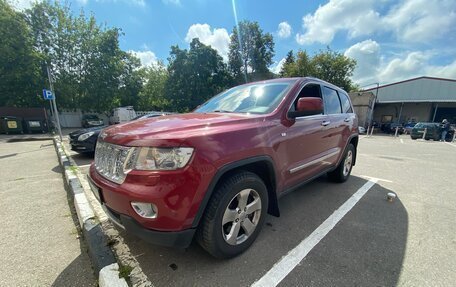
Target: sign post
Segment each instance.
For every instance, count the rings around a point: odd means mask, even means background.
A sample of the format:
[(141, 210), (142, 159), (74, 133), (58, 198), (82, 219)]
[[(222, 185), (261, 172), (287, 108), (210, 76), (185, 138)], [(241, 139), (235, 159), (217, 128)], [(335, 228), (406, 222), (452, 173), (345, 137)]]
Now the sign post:
[(53, 85), (49, 68), (47, 65), (47, 70), (50, 87), (50, 90), (43, 90), (43, 95), (45, 100), (50, 100), (52, 103), (53, 108), (54, 106), (54, 118), (55, 118), (59, 134), (60, 139), (62, 142), (63, 138), (59, 119), (59, 116), (56, 104), (55, 95), (53, 87)]

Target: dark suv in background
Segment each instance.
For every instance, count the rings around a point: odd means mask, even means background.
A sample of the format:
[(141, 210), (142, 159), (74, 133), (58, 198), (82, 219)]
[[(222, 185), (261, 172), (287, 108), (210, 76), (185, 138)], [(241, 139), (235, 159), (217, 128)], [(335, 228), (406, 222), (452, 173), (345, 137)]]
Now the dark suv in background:
[(358, 140), (358, 121), (346, 92), (332, 84), (313, 78), (287, 78), (251, 83), (235, 87), (212, 98), (191, 113), (171, 115), (131, 122), (109, 127), (101, 132), (96, 149), (95, 160), (90, 169), (89, 181), (94, 195), (98, 198), (107, 214), (114, 223), (150, 243), (170, 246), (187, 247), (195, 236), (201, 246), (215, 257), (226, 258), (235, 256), (246, 250), (254, 241), (261, 229), (267, 213), (279, 216), (278, 198), (286, 193), (319, 176), (328, 174), (330, 179), (340, 183), (347, 180), (355, 163)]
[(427, 140), (434, 139), (432, 140), (437, 141), (441, 138), (440, 124), (438, 123), (418, 122), (412, 129), (410, 135), (411, 139), (415, 140), (424, 136), (425, 140)]

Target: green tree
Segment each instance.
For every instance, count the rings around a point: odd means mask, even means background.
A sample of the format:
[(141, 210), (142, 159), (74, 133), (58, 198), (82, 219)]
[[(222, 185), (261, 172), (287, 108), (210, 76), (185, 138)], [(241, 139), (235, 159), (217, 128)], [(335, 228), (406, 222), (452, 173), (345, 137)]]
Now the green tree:
[(168, 72), (166, 68), (162, 63), (157, 63), (159, 64), (146, 68), (144, 71), (144, 79), (145, 83), (139, 95), (139, 110), (146, 110), (165, 111), (170, 108), (169, 104), (169, 100), (165, 96), (165, 85), (168, 79)]
[(351, 77), (356, 66), (356, 61), (338, 52), (332, 50), (328, 47), (326, 51), (321, 51), (316, 55), (312, 58), (311, 63), (314, 70), (314, 74), (316, 77), (331, 83), (337, 86), (341, 87), (347, 91), (351, 90), (353, 85)]
[(119, 46), (120, 29), (107, 27), (98, 25), (93, 15), (87, 17), (82, 10), (79, 15), (73, 16), (68, 5), (64, 6), (57, 1), (53, 3), (46, 1), (35, 4), (27, 13), (27, 18), (32, 30), (35, 39), (34, 44), (35, 49), (44, 55), (45, 64), (49, 66), (52, 72), (59, 106), (69, 109), (80, 109), (102, 112), (109, 112), (114, 106), (125, 105), (137, 105), (139, 99), (138, 95), (142, 87), (142, 78), (139, 69), (140, 64), (139, 59), (121, 50)]
[(33, 49), (33, 43), (32, 34), (23, 14), (14, 10), (5, 0), (0, 0), (0, 98), (0, 106), (24, 106), (33, 107), (45, 105), (41, 97), (41, 91), (44, 85), (42, 70), (40, 65), (41, 55)]
[(285, 61), (279, 73), (280, 78), (281, 77), (285, 77), (293, 75), (294, 73), (293, 69), (294, 69), (296, 60), (292, 50), (290, 50), (287, 54)]
[(286, 77), (305, 77), (309, 76), (316, 77), (343, 88), (348, 91), (350, 91), (356, 88), (351, 79), (351, 77), (356, 66), (356, 61), (328, 48), (327, 50), (319, 52), (310, 58), (306, 51), (299, 51), (297, 54), (296, 60), (293, 61), (291, 50), (287, 55), (287, 59), (281, 71), (281, 76)]
[(193, 39), (188, 50), (183, 50), (176, 46), (171, 47), (168, 70), (169, 76), (165, 86), (166, 96), (171, 105), (169, 109), (183, 112), (192, 110), (214, 95), (226, 88), (230, 80), (227, 68), (217, 51), (203, 44), (197, 39)]
[(272, 59), (274, 55), (274, 43), (272, 35), (269, 33), (264, 33), (257, 22), (243, 21), (239, 23), (239, 25), (234, 27), (230, 38), (229, 53), (229, 69), (236, 83), (241, 83), (256, 80), (268, 79), (273, 77), (273, 75), (268, 68), (272, 63)]

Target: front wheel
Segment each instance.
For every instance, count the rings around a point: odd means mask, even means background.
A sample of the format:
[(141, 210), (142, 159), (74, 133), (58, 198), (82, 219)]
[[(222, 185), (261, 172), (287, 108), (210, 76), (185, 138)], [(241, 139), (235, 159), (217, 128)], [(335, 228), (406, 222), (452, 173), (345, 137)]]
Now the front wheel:
[(261, 229), (265, 219), (268, 206), (268, 196), (267, 189), (263, 181), (254, 173), (242, 171), (235, 174), (223, 180), (214, 192), (209, 202), (204, 216), (197, 232), (197, 239), (200, 245), (213, 256), (219, 258), (231, 258), (247, 250), (257, 237)]
[(343, 158), (339, 164), (336, 169), (328, 173), (330, 180), (341, 183), (346, 181), (349, 177), (354, 163), (355, 155), (355, 149), (353, 144), (349, 144), (346, 150)]

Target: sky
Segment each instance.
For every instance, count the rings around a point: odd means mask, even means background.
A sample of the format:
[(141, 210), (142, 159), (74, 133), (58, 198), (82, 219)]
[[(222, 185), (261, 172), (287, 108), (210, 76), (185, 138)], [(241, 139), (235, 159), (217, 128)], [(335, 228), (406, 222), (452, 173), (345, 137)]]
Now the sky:
[[(204, 44), (212, 45), (226, 61), (230, 34), (237, 20), (257, 21), (263, 30), (273, 35), (275, 43), (275, 51), (274, 64), (269, 68), (278, 73), (288, 51), (306, 50), (310, 55), (328, 47), (356, 60), (357, 66), (352, 79), (362, 87), (368, 87), (375, 83), (385, 84), (421, 76), (439, 77), (456, 79), (456, 0), (341, 0), (317, 1), (295, 0), (291, 1), (255, 0), (67, 0), (70, 4), (73, 12), (78, 14), (82, 7), (86, 13), (93, 13), (99, 23), (112, 27), (121, 28), (124, 34), (120, 40), (121, 48), (138, 56), (144, 66), (152, 65), (160, 59), (166, 63), (172, 44), (187, 49), (192, 38), (199, 38)], [(34, 0), (11, 0), (19, 10), (29, 7)]]

